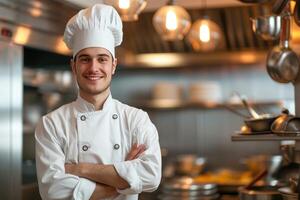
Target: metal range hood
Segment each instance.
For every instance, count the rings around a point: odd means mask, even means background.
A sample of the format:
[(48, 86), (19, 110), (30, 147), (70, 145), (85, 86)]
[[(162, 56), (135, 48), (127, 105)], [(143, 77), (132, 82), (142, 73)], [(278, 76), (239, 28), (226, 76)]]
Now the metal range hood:
[(210, 8), (205, 10), (197, 8), (188, 10), (191, 16), (193, 22), (206, 15), (220, 26), (224, 34), (224, 45), (213, 52), (195, 52), (192, 47), (186, 39), (179, 41), (171, 42), (162, 40), (158, 34), (154, 29), (152, 22), (154, 12), (145, 12), (140, 15), (138, 21), (134, 22), (124, 22), (124, 40), (121, 48), (122, 50), (120, 55), (128, 53), (127, 59), (122, 61), (125, 65), (130, 66), (148, 67), (152, 65), (156, 67), (175, 67), (195, 65), (207, 65), (230, 64), (234, 63), (239, 64), (247, 64), (265, 62), (265, 58), (267, 51), (279, 41), (265, 41), (258, 37), (251, 29), (250, 17), (254, 17), (263, 15), (267, 15), (271, 13), (271, 6), (267, 4), (245, 4), (246, 6), (219, 8)]
[(35, 0), (0, 0), (0, 39), (14, 42), (16, 44), (54, 52), (65, 55), (69, 55), (70, 53), (62, 41), (62, 36), (67, 20), (77, 12), (78, 8), (65, 5), (55, 1), (49, 0), (43, 0), (39, 1)]
[[(147, 67), (151, 65), (152, 60), (151, 56), (160, 56), (172, 62), (157, 64), (157, 67), (170, 67), (175, 66), (204, 64), (206, 65), (226, 62), (227, 58), (232, 57), (230, 60), (241, 64), (249, 64), (249, 60), (233, 59), (236, 57), (241, 57), (240, 53), (250, 55), (257, 58), (252, 60), (256, 62), (264, 58), (263, 54), (274, 45), (276, 41), (272, 42), (263, 41), (252, 32), (249, 18), (256, 16), (268, 14), (271, 12), (271, 8), (266, 5), (253, 4), (244, 6), (220, 8), (209, 8), (205, 10), (199, 8), (187, 10), (191, 16), (193, 22), (205, 15), (219, 24), (224, 33), (225, 45), (215, 51), (208, 54), (206, 53), (194, 52), (190, 44), (185, 40), (173, 42), (168, 42), (161, 39), (154, 29), (152, 22), (154, 11), (150, 11), (144, 12), (139, 16), (139, 20), (135, 22), (124, 22), (123, 28), (124, 34), (124, 39), (122, 45), (116, 49), (120, 65), (131, 66)], [(22, 45), (50, 51), (65, 55), (71, 55), (62, 41), (62, 36), (67, 20), (77, 12), (80, 8), (64, 1), (44, 0), (0, 0), (0, 27), (1, 33), (7, 29), (11, 31), (12, 35), (9, 39), (18, 44)], [(175, 63), (174, 59), (182, 61)], [(6, 37), (0, 35), (2, 39)]]

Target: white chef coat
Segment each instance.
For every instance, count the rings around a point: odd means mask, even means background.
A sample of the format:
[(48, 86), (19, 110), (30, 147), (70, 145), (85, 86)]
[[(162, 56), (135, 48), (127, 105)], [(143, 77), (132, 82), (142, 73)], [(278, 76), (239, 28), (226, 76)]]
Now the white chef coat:
[[(81, 163), (86, 162), (90, 163), (113, 164), (118, 174), (129, 183), (130, 187), (127, 189), (117, 191), (121, 194), (114, 199), (119, 200), (138, 200), (138, 193), (144, 191), (149, 192), (154, 191), (158, 187), (161, 177), (161, 156), (157, 130), (150, 120), (146, 112), (124, 104), (114, 99), (109, 95), (104, 104), (102, 110), (96, 111), (93, 105), (78, 96), (77, 100), (69, 104), (67, 104), (48, 114), (42, 117), (36, 129), (35, 135), (36, 141), (36, 156), (37, 172), (40, 194), (44, 200), (61, 199), (89, 200), (97, 184), (93, 181), (70, 174), (65, 173), (65, 163)], [(134, 143), (146, 145), (146, 150), (139, 158), (129, 161), (124, 161)]]

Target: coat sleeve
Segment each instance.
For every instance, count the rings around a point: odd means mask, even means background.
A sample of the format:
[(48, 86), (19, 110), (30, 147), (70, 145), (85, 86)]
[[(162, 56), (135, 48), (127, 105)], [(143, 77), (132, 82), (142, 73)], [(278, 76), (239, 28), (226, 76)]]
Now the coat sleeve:
[(67, 199), (78, 200), (76, 199), (84, 200), (88, 200), (91, 196), (94, 190), (95, 190), (96, 184), (88, 179), (80, 178), (77, 176), (65, 173), (65, 156), (62, 147), (56, 134), (56, 131), (52, 121), (48, 117), (43, 117), (39, 122), (36, 129), (35, 133), (36, 147), (36, 156), (37, 174), (40, 193), (43, 200), (56, 200)]
[(124, 194), (137, 194), (143, 192), (151, 192), (157, 189), (160, 183), (161, 179), (161, 154), (158, 134), (156, 128), (152, 123), (146, 113), (144, 113), (143, 120), (140, 121), (134, 131), (136, 138), (138, 144), (142, 144), (146, 145), (146, 150), (139, 158), (129, 161), (120, 162), (113, 164), (118, 174), (129, 183), (130, 187), (126, 189), (122, 190), (118, 190), (119, 193)]

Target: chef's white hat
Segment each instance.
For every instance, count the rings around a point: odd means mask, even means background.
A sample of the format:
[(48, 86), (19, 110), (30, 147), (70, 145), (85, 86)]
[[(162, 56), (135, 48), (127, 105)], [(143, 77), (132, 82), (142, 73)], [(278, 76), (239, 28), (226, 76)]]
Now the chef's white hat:
[(80, 11), (74, 16), (69, 20), (66, 26), (64, 34), (64, 41), (68, 47), (73, 53), (73, 58), (81, 50), (85, 48), (92, 47), (101, 47), (107, 49), (115, 58), (115, 47), (121, 44), (123, 35), (122, 28), (122, 22), (120, 17), (117, 12), (112, 6), (101, 4), (96, 4), (91, 7), (84, 9)]

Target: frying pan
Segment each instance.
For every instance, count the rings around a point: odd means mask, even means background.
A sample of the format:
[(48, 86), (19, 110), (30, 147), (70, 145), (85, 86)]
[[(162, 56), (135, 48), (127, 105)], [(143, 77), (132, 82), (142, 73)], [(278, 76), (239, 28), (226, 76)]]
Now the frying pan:
[(275, 47), (268, 53), (267, 60), (267, 71), (271, 78), (276, 81), (280, 83), (288, 83), (294, 81), (297, 77), (299, 70), (299, 66), (300, 62), (298, 57), (296, 53), (289, 48), (290, 28), (290, 14), (287, 12), (283, 15), (282, 20), (282, 29), (283, 27), (280, 37), (280, 45)]

